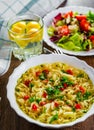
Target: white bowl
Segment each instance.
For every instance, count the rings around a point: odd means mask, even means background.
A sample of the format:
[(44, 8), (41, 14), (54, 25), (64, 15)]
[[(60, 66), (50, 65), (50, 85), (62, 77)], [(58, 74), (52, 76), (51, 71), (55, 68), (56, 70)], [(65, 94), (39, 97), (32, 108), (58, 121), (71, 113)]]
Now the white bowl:
[(51, 24), (54, 17), (59, 13), (65, 13), (71, 11), (75, 12), (79, 12), (79, 14), (82, 13), (80, 14), (85, 14), (89, 12), (90, 11), (94, 12), (94, 8), (79, 6), (69, 6), (65, 7), (62, 7), (54, 10), (49, 13), (45, 16), (43, 20), (44, 20), (44, 37), (43, 38), (46, 43), (53, 48), (60, 50), (64, 53), (67, 54), (73, 55), (86, 56), (94, 55), (94, 49), (93, 49), (89, 51), (80, 51), (78, 52), (67, 50), (57, 46), (54, 42), (51, 41), (49, 36), (48, 35), (47, 30), (48, 28)]
[(43, 127), (53, 128), (57, 128), (68, 127), (80, 122), (84, 121), (90, 116), (94, 114), (94, 105), (92, 105), (92, 107), (90, 109), (85, 115), (78, 119), (72, 122), (64, 124), (57, 124), (55, 125), (42, 123), (34, 120), (25, 114), (18, 106), (17, 101), (16, 103), (15, 91), (15, 87), (17, 83), (18, 77), (19, 79), (21, 75), (27, 70), (31, 67), (34, 66), (44, 63), (51, 63), (60, 61), (61, 62), (66, 63), (73, 66), (83, 70), (87, 73), (91, 80), (94, 85), (94, 69), (87, 64), (87, 63), (83, 61), (78, 59), (78, 58), (72, 56), (68, 56), (64, 54), (60, 55), (56, 54), (52, 54), (46, 55), (43, 54), (43, 55), (32, 57), (32, 58), (27, 60), (22, 63), (17, 67), (9, 78), (9, 80), (7, 86), (7, 97), (10, 103), (11, 107), (15, 110), (18, 115), (24, 118), (31, 123), (33, 123)]

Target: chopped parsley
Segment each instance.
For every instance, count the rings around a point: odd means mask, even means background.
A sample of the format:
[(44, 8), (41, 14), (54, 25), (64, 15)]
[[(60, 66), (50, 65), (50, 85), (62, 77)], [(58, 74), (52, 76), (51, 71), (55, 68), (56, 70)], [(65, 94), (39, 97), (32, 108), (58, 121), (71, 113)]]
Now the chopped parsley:
[(49, 122), (50, 124), (54, 121), (58, 119), (58, 114), (56, 112), (56, 114), (52, 116)]
[(34, 96), (35, 97), (30, 97), (29, 99), (30, 103), (34, 102), (34, 101), (38, 103), (39, 105), (39, 103), (42, 99), (41, 98), (37, 98)]

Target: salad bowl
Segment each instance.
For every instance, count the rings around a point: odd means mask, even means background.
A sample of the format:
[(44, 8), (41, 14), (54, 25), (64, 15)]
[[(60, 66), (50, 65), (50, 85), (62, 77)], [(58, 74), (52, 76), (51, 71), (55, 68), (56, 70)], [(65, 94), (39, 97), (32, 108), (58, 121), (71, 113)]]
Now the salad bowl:
[[(75, 6), (67, 6), (69, 7), (64, 7), (56, 9), (49, 13), (44, 17), (44, 40), (47, 44), (53, 48), (61, 50), (64, 53), (72, 55), (85, 56), (87, 56), (94, 55), (94, 43), (91, 42), (91, 38), (90, 37), (94, 36), (94, 31), (90, 32), (92, 31), (88, 32), (89, 31), (85, 28), (88, 28), (91, 23), (90, 17), (93, 17), (94, 15), (94, 9), (89, 7)], [(61, 33), (63, 34), (58, 33), (61, 32), (56, 30), (60, 30), (62, 23), (60, 22), (62, 22), (60, 17), (62, 17), (62, 15), (65, 15), (63, 19), (64, 22), (65, 18), (66, 16), (67, 18), (67, 25), (65, 21), (63, 24), (64, 24), (63, 29), (64, 32), (65, 30), (65, 34)], [(71, 23), (74, 25), (70, 25), (70, 23), (72, 15), (73, 15), (74, 18), (75, 16), (74, 21), (75, 21), (81, 23), (81, 24), (77, 25), (75, 23)], [(79, 18), (78, 18), (76, 17), (79, 16), (83, 19), (84, 19), (83, 25), (81, 25), (82, 21), (79, 22)], [(73, 29), (74, 33), (73, 31), (72, 34), (70, 29), (68, 33), (68, 30), (70, 28), (76, 28), (74, 31)], [(90, 20), (88, 23), (86, 19), (86, 18), (88, 14), (89, 14), (88, 19)], [(82, 35), (79, 35), (79, 30), (77, 30), (77, 28), (80, 28), (80, 34)], [(81, 47), (80, 44), (80, 42), (83, 38), (83, 43), (81, 43)], [(65, 47), (65, 41), (63, 40), (67, 40), (66, 45)], [(80, 26), (82, 26), (83, 27), (81, 29)], [(74, 48), (75, 45), (77, 45), (76, 47)], [(88, 45), (86, 45), (87, 43), (88, 41)], [(55, 32), (54, 33), (54, 34), (51, 33)], [(69, 15), (67, 14), (70, 13)], [(81, 17), (86, 17), (84, 18)], [(70, 14), (70, 18), (69, 16)], [(67, 27), (68, 25), (68, 29)], [(77, 44), (79, 44), (78, 46)], [(92, 16), (91, 15), (92, 13)]]
[(76, 124), (84, 121), (89, 117), (94, 114), (94, 104), (92, 104), (89, 110), (81, 117), (73, 121), (66, 123), (57, 124), (59, 123), (55, 124), (43, 123), (37, 120), (35, 120), (27, 115), (27, 114), (22, 111), (17, 103), (15, 93), (15, 89), (17, 82), (17, 81), (21, 76), (22, 75), (31, 67), (33, 67), (41, 64), (48, 63), (60, 62), (65, 63), (78, 68), (84, 70), (88, 75), (94, 86), (94, 69), (91, 67), (85, 62), (73, 56), (68, 56), (64, 54), (61, 55), (57, 54), (52, 54), (46, 55), (42, 54), (44, 55), (37, 56), (27, 60), (22, 63), (17, 67), (9, 78), (9, 80), (7, 86), (7, 97), (9, 101), (10, 105), (15, 111), (19, 116), (25, 119), (31, 123), (33, 123), (40, 126), (50, 128), (62, 128), (72, 126)]

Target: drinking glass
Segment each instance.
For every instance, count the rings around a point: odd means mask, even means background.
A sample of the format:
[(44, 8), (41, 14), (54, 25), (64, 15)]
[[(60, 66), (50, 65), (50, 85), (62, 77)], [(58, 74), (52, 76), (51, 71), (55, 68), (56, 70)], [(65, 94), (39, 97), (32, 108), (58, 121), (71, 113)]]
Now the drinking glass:
[(12, 41), (11, 44), (13, 48), (13, 52), (14, 56), (20, 60), (26, 60), (26, 59), (31, 57), (35, 55), (38, 55), (42, 53), (42, 49), (43, 35), (43, 27), (44, 25), (43, 20), (39, 15), (32, 13), (28, 13), (30, 14), (19, 15), (13, 16), (15, 17), (10, 18), (7, 24), (8, 34), (10, 40)]

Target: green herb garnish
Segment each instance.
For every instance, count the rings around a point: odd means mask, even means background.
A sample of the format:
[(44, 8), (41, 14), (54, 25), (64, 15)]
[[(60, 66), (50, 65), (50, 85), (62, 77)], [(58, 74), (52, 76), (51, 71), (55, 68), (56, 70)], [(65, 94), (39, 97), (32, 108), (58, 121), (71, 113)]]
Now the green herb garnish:
[(56, 114), (51, 117), (53, 118), (51, 118), (49, 123), (51, 123), (56, 120), (58, 119), (58, 114), (56, 112)]

